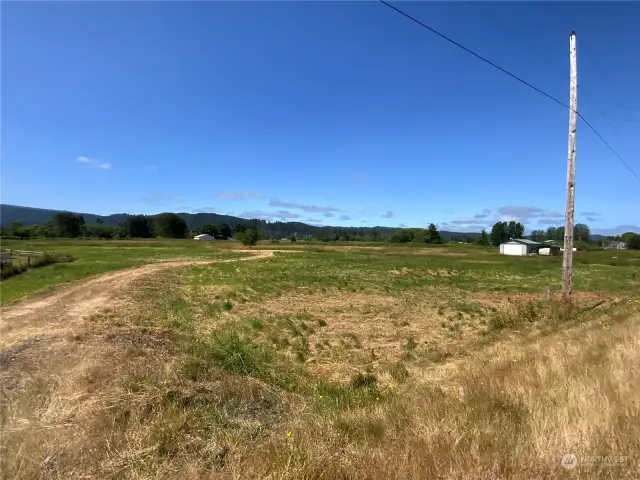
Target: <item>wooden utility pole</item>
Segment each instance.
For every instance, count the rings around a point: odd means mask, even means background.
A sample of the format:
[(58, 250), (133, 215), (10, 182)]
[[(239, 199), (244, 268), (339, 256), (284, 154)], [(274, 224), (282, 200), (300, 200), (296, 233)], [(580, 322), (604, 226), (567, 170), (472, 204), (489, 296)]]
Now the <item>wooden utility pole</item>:
[(570, 34), (570, 106), (568, 152), (567, 181), (567, 188), (565, 221), (563, 267), (563, 297), (566, 301), (570, 301), (572, 289), (572, 273), (574, 222), (575, 167), (576, 149), (577, 107), (577, 71), (576, 38), (575, 31)]

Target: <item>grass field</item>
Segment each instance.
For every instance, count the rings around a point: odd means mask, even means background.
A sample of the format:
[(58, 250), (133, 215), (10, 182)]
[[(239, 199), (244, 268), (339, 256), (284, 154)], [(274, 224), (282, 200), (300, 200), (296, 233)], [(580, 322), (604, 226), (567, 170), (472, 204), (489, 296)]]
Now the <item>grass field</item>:
[(73, 239), (66, 240), (57, 239), (53, 240), (2, 240), (2, 248), (34, 251), (66, 253), (78, 259), (74, 262), (66, 264), (56, 264), (41, 268), (34, 269), (2, 282), (0, 304), (6, 304), (37, 292), (43, 291), (55, 286), (110, 271), (137, 266), (164, 260), (221, 258), (225, 257), (232, 258), (235, 254), (219, 248), (214, 248), (209, 244), (186, 240), (118, 241), (85, 241)]
[[(284, 250), (259, 260), (183, 267), (137, 278), (121, 294), (116, 304), (104, 306), (62, 335), (10, 347), (12, 379), (3, 397), (3, 465), (8, 478), (287, 478), (294, 479), (483, 478), (640, 478), (640, 467), (640, 254), (628, 251), (577, 253), (574, 267), (575, 304), (570, 311), (559, 301), (561, 263), (559, 258), (516, 258), (499, 256), (493, 249), (462, 245), (432, 248), (381, 245), (265, 244), (255, 248)], [(31, 283), (2, 282), (3, 297), (15, 298), (39, 288), (117, 268), (145, 262), (178, 257), (228, 259), (241, 255), (233, 244), (199, 245), (186, 242), (75, 242), (47, 244), (49, 250), (63, 250), (78, 257), (77, 263), (58, 266), (78, 269)], [(585, 456), (611, 456), (607, 463), (597, 460), (566, 471), (559, 462), (565, 452)]]

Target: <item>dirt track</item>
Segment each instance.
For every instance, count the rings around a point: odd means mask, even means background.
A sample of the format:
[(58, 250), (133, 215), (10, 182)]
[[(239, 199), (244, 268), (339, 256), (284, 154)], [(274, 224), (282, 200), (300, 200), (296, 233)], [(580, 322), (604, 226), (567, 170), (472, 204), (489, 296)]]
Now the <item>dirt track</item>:
[(44, 295), (39, 295), (32, 299), (28, 298), (15, 304), (0, 309), (0, 352), (11, 347), (43, 334), (51, 335), (68, 331), (81, 323), (88, 316), (115, 303), (123, 290), (128, 284), (144, 275), (153, 273), (164, 269), (182, 266), (248, 261), (272, 257), (277, 250), (237, 250), (235, 252), (250, 253), (251, 256), (235, 259), (213, 260), (187, 260), (165, 261), (108, 273), (68, 286), (64, 286)]

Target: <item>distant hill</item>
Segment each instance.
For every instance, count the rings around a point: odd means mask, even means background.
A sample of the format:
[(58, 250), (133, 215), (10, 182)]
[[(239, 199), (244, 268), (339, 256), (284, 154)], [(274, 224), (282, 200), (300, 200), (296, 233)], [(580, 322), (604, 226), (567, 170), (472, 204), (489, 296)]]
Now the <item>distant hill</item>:
[[(17, 221), (25, 225), (43, 225), (52, 220), (56, 214), (62, 212), (59, 210), (45, 209), (4, 204), (0, 204), (0, 226), (7, 227), (12, 223)], [(127, 214), (115, 214), (104, 217), (101, 217), (105, 223), (111, 226), (115, 226), (122, 222), (127, 216)], [(80, 213), (84, 218), (86, 223), (94, 223), (99, 216), (94, 214)]]
[[(326, 235), (345, 234), (361, 237), (376, 235), (387, 238), (391, 236), (398, 228), (377, 226), (373, 227), (349, 227), (315, 226), (299, 222), (267, 222), (263, 220), (251, 220), (233, 216), (210, 213), (177, 213), (184, 218), (189, 228), (194, 229), (210, 224), (219, 225), (225, 223), (233, 228), (238, 223), (246, 227), (251, 226), (255, 221), (262, 233), (266, 236), (287, 237), (294, 234), (301, 236), (311, 235), (318, 238)], [(16, 221), (26, 225), (43, 225), (52, 220), (60, 210), (45, 209), (4, 204), (0, 204), (0, 226), (5, 227)], [(74, 212), (83, 216), (86, 223), (94, 223), (99, 218), (108, 226), (117, 226), (130, 214), (121, 213), (103, 216), (88, 213)], [(442, 237), (446, 239), (454, 238), (458, 240), (476, 237), (475, 233), (440, 231)]]

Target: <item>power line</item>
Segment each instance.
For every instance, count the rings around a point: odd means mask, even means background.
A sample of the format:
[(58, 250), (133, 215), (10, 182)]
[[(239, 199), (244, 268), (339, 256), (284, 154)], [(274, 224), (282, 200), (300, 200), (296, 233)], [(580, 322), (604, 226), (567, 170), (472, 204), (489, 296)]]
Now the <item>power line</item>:
[(640, 178), (635, 172), (628, 164), (613, 148), (594, 127), (587, 121), (585, 117), (578, 113), (579, 118), (594, 132), (597, 136), (608, 148), (620, 161), (630, 172), (639, 182)]
[(384, 0), (379, 0), (379, 2), (430, 31), (463, 50), (516, 80), (522, 83), (555, 102), (568, 109), (571, 109), (567, 104), (538, 88), (514, 74), (501, 67), (482, 56), (465, 47), (459, 43), (455, 41), (408, 14), (388, 3)]
[(538, 88), (525, 80), (501, 67), (438, 31), (412, 16), (395, 7), (384, 0), (378, 0), (379, 2), (403, 16), (447, 41), (493, 67), (498, 70), (530, 88), (569, 110), (573, 110), (596, 135), (604, 144), (621, 162), (632, 174), (640, 182), (640, 177), (633, 170), (613, 148), (593, 126), (579, 112), (574, 110), (568, 105), (560, 100)]
[[(554, 69), (559, 71), (562, 70), (558, 66), (530, 44), (523, 39), (519, 34), (516, 29), (507, 26), (493, 15), (488, 12), (488, 9), (479, 2), (469, 2), (472, 6), (482, 13), (484, 17), (490, 20), (495, 24), (499, 26), (508, 33), (514, 39), (527, 48), (545, 63)], [(592, 106), (597, 113), (604, 119), (607, 124), (612, 125), (612, 123), (595, 103), (587, 97), (586, 97), (583, 91), (582, 96), (582, 102), (586, 103)], [(581, 39), (581, 45), (583, 42)]]

